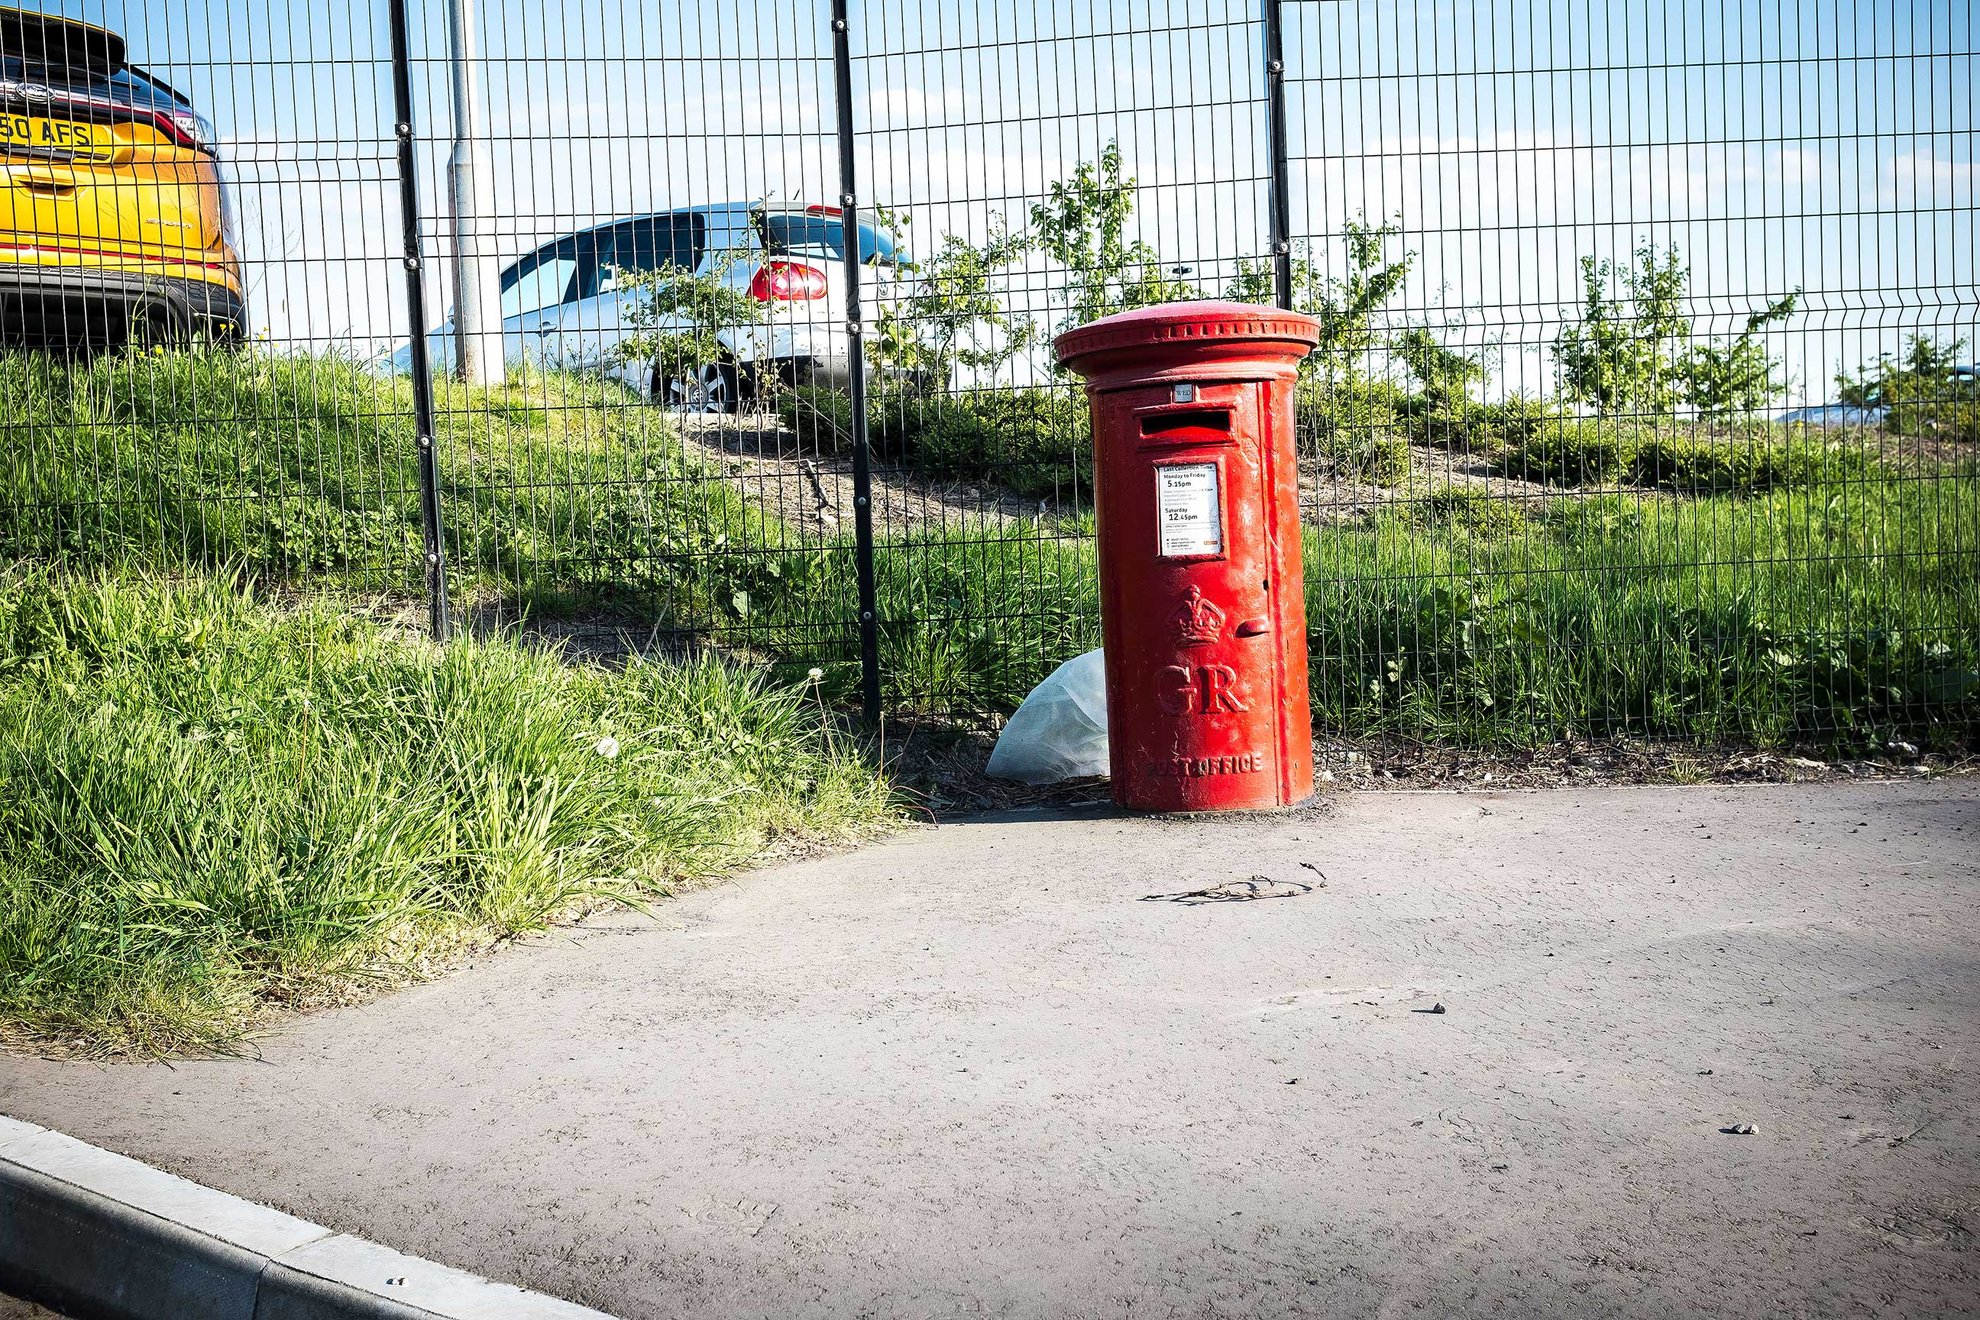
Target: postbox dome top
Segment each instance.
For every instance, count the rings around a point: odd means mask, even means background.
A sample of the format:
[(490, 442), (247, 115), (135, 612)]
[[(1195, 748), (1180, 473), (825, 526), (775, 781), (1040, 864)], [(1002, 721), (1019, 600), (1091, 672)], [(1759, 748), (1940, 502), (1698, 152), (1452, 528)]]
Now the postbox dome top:
[(1318, 323), (1311, 316), (1275, 307), (1218, 300), (1200, 300), (1161, 304), (1113, 315), (1060, 334), (1053, 343), (1060, 362), (1078, 371), (1077, 359), (1115, 350), (1162, 347), (1171, 351), (1193, 343), (1252, 344), (1267, 352), (1275, 342), (1290, 358), (1304, 357), (1319, 341)]

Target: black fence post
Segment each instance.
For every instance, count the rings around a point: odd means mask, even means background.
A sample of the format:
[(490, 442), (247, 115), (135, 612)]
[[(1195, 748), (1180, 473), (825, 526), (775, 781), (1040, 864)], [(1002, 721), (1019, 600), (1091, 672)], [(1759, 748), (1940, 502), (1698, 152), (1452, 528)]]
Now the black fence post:
[(420, 217), (414, 159), (411, 78), (406, 0), (389, 0), (399, 185), (403, 228), (403, 260), (407, 284), (413, 402), (418, 451), (418, 469), (430, 627), (435, 640), (446, 641), (450, 631), (437, 466), (431, 373), (426, 340)]
[(1290, 195), (1290, 176), (1285, 101), (1285, 67), (1283, 47), (1282, 0), (1263, 0), (1264, 53), (1267, 94), (1267, 124), (1270, 152), (1269, 238), (1274, 272), (1275, 303), (1286, 310), (1293, 307)]
[(848, 0), (832, 0), (833, 51), (843, 237), (849, 353), (849, 383), (853, 452), (855, 548), (862, 672), (862, 716), (868, 728), (878, 727), (881, 714), (880, 670), (871, 499), (871, 482), (861, 296), (860, 292), (861, 246), (859, 239)]

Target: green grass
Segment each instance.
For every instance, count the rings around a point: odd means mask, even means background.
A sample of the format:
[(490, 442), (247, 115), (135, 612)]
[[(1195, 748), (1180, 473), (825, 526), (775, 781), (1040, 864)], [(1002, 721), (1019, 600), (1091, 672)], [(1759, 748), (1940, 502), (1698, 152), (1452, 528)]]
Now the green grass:
[[(1980, 484), (1972, 474), (1931, 479), (1885, 479), (1692, 500), (1618, 493), (1510, 502), (1451, 491), (1396, 505), (1373, 521), (1305, 530), (1313, 709), (1317, 730), (1350, 738), (1386, 734), (1454, 745), (1522, 747), (1574, 734), (1771, 745), (1875, 746), (1893, 736), (1954, 750), (1980, 738)], [(1055, 663), (1097, 643), (1093, 542), (1020, 527), (880, 552), (877, 564), (886, 673), (896, 702), (912, 706), (934, 694), (957, 694), (962, 709), (1010, 709)]]
[(592, 900), (659, 895), (678, 882), (747, 860), (773, 838), (857, 836), (889, 816), (887, 792), (824, 718), (815, 694), (712, 659), (598, 670), (499, 638), (437, 647), (357, 619), (328, 604), (278, 607), (218, 578), (168, 583), (125, 575), (68, 577), (0, 570), (0, 1024), (102, 1051), (186, 1051), (226, 1045), (275, 1006), (309, 1004), (408, 976), (466, 946), (537, 927)]
[[(12, 413), (0, 430), (0, 561), (33, 559), (173, 569), (238, 567), (258, 575), (401, 593), (417, 592), (423, 571), (417, 445), (409, 381), (378, 376), (352, 360), (215, 352), (109, 355), (79, 366), (21, 354), (0, 355), (0, 393)], [(612, 385), (566, 375), (525, 373), (489, 391), (438, 381), (435, 446), (441, 457), (443, 522), (451, 579), (463, 595), (499, 589), (523, 604), (588, 605), (634, 596), (656, 627), (693, 629), (727, 613), (761, 570), (732, 551), (774, 545), (782, 532), (746, 508), (740, 494), (684, 452), (668, 416)]]
[[(633, 899), (748, 858), (774, 837), (859, 835), (887, 818), (886, 792), (829, 723), (857, 692), (851, 532), (807, 538), (748, 507), (738, 484), (688, 456), (667, 417), (597, 383), (533, 375), (486, 394), (447, 386), (439, 398), (449, 550), (459, 591), (495, 590), (539, 612), (612, 610), (713, 639), (730, 659), (591, 668), (505, 638), (434, 646), (353, 617), (353, 588), (416, 597), (421, 553), (409, 387), (344, 362), (198, 354), (108, 357), (80, 367), (0, 356), (11, 416), (0, 430), (0, 1024), (100, 1050), (179, 1051), (225, 1046), (275, 1008), (333, 1000), (610, 896)], [(1820, 437), (1630, 433), (1535, 414), (1492, 441), (1528, 476), (1635, 486), (1498, 499), (1447, 488), (1304, 533), (1315, 726), (1324, 734), (1505, 747), (1579, 735), (1852, 747), (1898, 737), (1950, 750), (1980, 742), (1980, 478), (1971, 462), (1895, 469)], [(976, 715), (1010, 709), (1057, 663), (1099, 643), (1091, 512), (1049, 520), (882, 529), (874, 570), (888, 709)], [(256, 583), (313, 598), (283, 606)]]
[[(1973, 464), (1893, 467), (1838, 437), (1760, 424), (1656, 428), (1568, 417), (1521, 402), (1470, 408), (1471, 448), (1492, 451), (1503, 472), (1560, 487), (1611, 486), (1504, 500), (1443, 489), (1393, 503), (1371, 522), (1307, 529), (1316, 723), (1342, 735), (1380, 732), (1456, 743), (1524, 744), (1572, 730), (1706, 740), (1850, 742), (1892, 731), (1953, 741), (1972, 737), (1980, 628), (1980, 500)], [(106, 359), (80, 370), (0, 358), (0, 388), (25, 400), (23, 422), (0, 431), (0, 555), (179, 568), (234, 564), (306, 585), (347, 580), (409, 593), (418, 585), (417, 501), (408, 387), (339, 362), (218, 356)], [(687, 457), (667, 417), (597, 383), (537, 375), (485, 394), (446, 387), (440, 429), (450, 555), (461, 593), (485, 586), (541, 613), (614, 607), (658, 628), (697, 633), (771, 663), (783, 682), (822, 666), (829, 700), (850, 703), (857, 686), (854, 567), (849, 529), (822, 540), (763, 516), (706, 464)], [(891, 710), (975, 714), (1010, 709), (1055, 663), (1099, 642), (1091, 516), (1050, 522), (880, 529), (876, 572), (884, 681)], [(1393, 446), (1410, 398), (1368, 385), (1337, 421), (1335, 441)], [(804, 395), (808, 434), (830, 429), (823, 396)]]
[(1538, 502), (1522, 527), (1396, 512), (1370, 526), (1309, 533), (1307, 572), (1316, 725), (1342, 734), (1383, 732), (1443, 743), (1522, 745), (1571, 734), (1619, 734), (1706, 742), (1870, 744), (1897, 735), (1946, 747), (1970, 746), (1980, 729), (1980, 485), (1971, 473), (1956, 477), (1833, 483), (1754, 496), (1677, 500), (1613, 494)]

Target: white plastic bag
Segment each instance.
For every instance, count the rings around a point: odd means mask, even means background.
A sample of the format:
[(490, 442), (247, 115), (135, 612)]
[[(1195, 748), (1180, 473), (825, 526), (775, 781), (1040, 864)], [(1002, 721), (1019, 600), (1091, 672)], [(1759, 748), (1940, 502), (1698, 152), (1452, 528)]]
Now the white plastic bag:
[(1102, 650), (1093, 650), (1060, 665), (1027, 696), (1002, 732), (988, 761), (987, 774), (1035, 785), (1109, 774), (1105, 673)]

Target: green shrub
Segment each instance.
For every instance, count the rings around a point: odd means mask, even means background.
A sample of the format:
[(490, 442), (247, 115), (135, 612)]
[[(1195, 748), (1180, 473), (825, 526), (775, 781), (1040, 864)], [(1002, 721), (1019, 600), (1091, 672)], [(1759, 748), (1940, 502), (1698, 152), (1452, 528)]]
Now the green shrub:
[(1439, 407), (1417, 397), (1401, 414), (1402, 425), (1413, 442), (1433, 448), (1492, 457), (1511, 446), (1526, 444), (1540, 427), (1560, 416), (1545, 405), (1517, 398), (1501, 403), (1475, 403), (1467, 401)]
[(1297, 383), (1295, 397), (1300, 429), (1321, 458), (1338, 458), (1357, 453), (1368, 439), (1397, 432), (1401, 415), (1411, 407), (1411, 395), (1391, 382), (1359, 377), (1331, 384), (1321, 378), (1309, 377)]
[(873, 424), (877, 451), (926, 476), (984, 482), (1028, 498), (1086, 488), (1091, 465), (1090, 419), (1084, 392), (1059, 388), (1021, 388), (898, 397)]
[(1476, 412), (1476, 405), (1440, 409), (1423, 408), (1414, 410), (1403, 418), (1407, 434), (1411, 441), (1432, 448), (1461, 453), (1494, 453), (1499, 447), (1499, 439), (1493, 428), (1481, 424)]
[(1089, 402), (1083, 390), (1031, 388), (1007, 391), (984, 391), (961, 396), (967, 406), (980, 415), (997, 440), (988, 452), (956, 466), (957, 475), (979, 475), (994, 479), (1020, 495), (1035, 497), (1089, 487), (1093, 461)]
[(1490, 440), (1490, 445), (1478, 447), (1495, 449), (1526, 443), (1544, 424), (1561, 419), (1559, 408), (1554, 404), (1520, 395), (1513, 395), (1503, 400), (1473, 405), (1466, 413), (1467, 425)]
[(898, 458), (913, 470), (929, 476), (970, 478), (981, 475), (991, 467), (1003, 437), (980, 410), (958, 397), (937, 394), (901, 400), (895, 413), (874, 430), (894, 442), (884, 447), (890, 458)]
[(1405, 480), (1410, 470), (1407, 442), (1397, 433), (1402, 415), (1413, 405), (1410, 396), (1390, 382), (1359, 377), (1331, 384), (1315, 377), (1298, 384), (1295, 396), (1302, 442), (1334, 473), (1346, 479), (1364, 481), (1390, 488)]
[(1778, 488), (1873, 478), (1883, 469), (1863, 446), (1845, 441), (1826, 443), (1817, 438), (1777, 437), (1763, 431), (1743, 436), (1725, 437), (1669, 432), (1647, 436), (1638, 443), (1628, 462), (1626, 479), (1632, 484), (1694, 495), (1726, 493), (1751, 494)]
[(1366, 440), (1341, 463), (1341, 468), (1347, 473), (1379, 487), (1390, 488), (1403, 484), (1411, 471), (1409, 445), (1402, 439), (1390, 436), (1376, 436)]
[(1559, 418), (1538, 424), (1525, 438), (1514, 440), (1493, 464), (1498, 472), (1511, 478), (1562, 486), (1605, 484), (1615, 481), (1629, 468), (1641, 439), (1637, 429), (1606, 419), (1582, 418)]
[(1655, 429), (1590, 418), (1562, 418), (1543, 423), (1524, 439), (1513, 442), (1495, 462), (1495, 469), (1506, 476), (1561, 486), (1624, 484), (1689, 495), (1754, 494), (1777, 488), (1879, 478), (1886, 470), (1863, 445), (1759, 427), (1731, 433), (1669, 424)]

